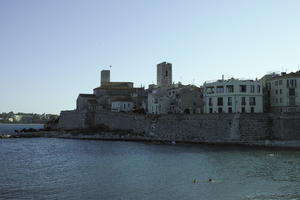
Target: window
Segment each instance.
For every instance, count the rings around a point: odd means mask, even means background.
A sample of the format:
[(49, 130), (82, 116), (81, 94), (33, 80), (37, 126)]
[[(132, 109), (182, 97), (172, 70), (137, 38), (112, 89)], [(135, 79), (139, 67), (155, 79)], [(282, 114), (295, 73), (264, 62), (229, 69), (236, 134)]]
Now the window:
[(278, 103), (278, 98), (274, 99), (276, 100), (276, 103)]
[(275, 93), (276, 94), (278, 94), (278, 90), (276, 88)]
[(222, 97), (218, 97), (217, 102), (218, 107), (219, 106), (223, 106), (223, 98)]
[(282, 89), (281, 90), (280, 88), (279, 93), (282, 94)]
[(242, 108), (241, 112), (244, 113), (245, 113), (245, 107), (242, 107)]
[(282, 85), (283, 81), (281, 80), (279, 80), (279, 85)]
[(245, 93), (246, 91), (246, 85), (240, 85), (240, 92), (241, 92)]
[(278, 81), (275, 81), (275, 86), (278, 86)]
[(232, 104), (232, 97), (228, 97), (228, 101), (227, 101), (229, 106), (233, 105)]
[(291, 79), (287, 80), (287, 87), (290, 87), (297, 88), (297, 79)]
[(251, 107), (251, 113), (254, 113), (254, 107)]
[(213, 94), (214, 92), (214, 87), (207, 87), (206, 89), (206, 93), (209, 94)]
[(255, 97), (250, 97), (249, 100), (249, 104), (252, 105), (256, 105), (256, 102)]
[(168, 71), (166, 69), (165, 76), (168, 77)]
[(241, 105), (246, 105), (246, 98), (244, 97), (243, 96), (241, 100), (243, 101), (241, 101)]
[(260, 93), (260, 85), (257, 85), (257, 93)]
[(217, 86), (216, 91), (218, 93), (224, 93), (224, 87), (222, 86)]
[(255, 92), (255, 86), (254, 85), (250, 85), (250, 92), (253, 93)]
[(280, 103), (282, 103), (282, 98), (280, 98)]
[(213, 113), (213, 109), (211, 107), (209, 110), (209, 113)]
[(290, 88), (289, 91), (289, 96), (295, 96), (295, 88)]
[(228, 113), (232, 113), (232, 107), (228, 107)]
[(235, 92), (234, 91), (234, 86), (232, 85), (227, 85), (226, 88), (226, 92), (231, 93)]
[(213, 105), (212, 100), (212, 98), (209, 98), (209, 106), (212, 106)]
[(218, 108), (218, 113), (222, 113), (223, 112), (222, 108)]

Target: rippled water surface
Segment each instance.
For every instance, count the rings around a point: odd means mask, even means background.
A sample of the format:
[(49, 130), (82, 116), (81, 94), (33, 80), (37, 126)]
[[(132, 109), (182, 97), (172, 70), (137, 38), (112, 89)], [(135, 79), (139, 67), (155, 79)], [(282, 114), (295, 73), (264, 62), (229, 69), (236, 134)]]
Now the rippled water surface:
[[(256, 150), (248, 148), (220, 147), (196, 145), (165, 145), (145, 143), (77, 140), (38, 138), (31, 139), (10, 139), (0, 140), (0, 199), (156, 199), (197, 199), (210, 200), (257, 199), (261, 200), (270, 199), (300, 199), (300, 151), (290, 151), (263, 149)], [(211, 178), (212, 182), (207, 181)]]
[(20, 130), (24, 128), (28, 129), (29, 128), (39, 129), (43, 128), (44, 125), (42, 124), (4, 124), (0, 123), (0, 135), (7, 134), (14, 134), (15, 132), (15, 130)]

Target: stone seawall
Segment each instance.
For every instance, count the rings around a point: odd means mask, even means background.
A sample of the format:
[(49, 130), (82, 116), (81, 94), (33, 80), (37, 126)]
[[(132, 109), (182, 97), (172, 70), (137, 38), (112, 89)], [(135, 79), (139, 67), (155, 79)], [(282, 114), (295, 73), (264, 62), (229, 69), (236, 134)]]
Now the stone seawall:
[(131, 130), (139, 133), (143, 133), (147, 136), (152, 136), (157, 138), (181, 141), (209, 141), (213, 142), (232, 141), (252, 141), (265, 139), (270, 137), (271, 131), (270, 116), (266, 114), (214, 114), (180, 115), (168, 115), (154, 116), (136, 115), (121, 113), (95, 113), (95, 117), (94, 126), (104, 125), (112, 129)]
[(59, 122), (57, 127), (60, 129), (66, 129), (64, 130), (73, 129), (84, 129), (89, 127), (88, 121), (87, 118), (89, 114), (85, 111), (62, 111), (60, 115), (60, 117)]
[(300, 140), (300, 113), (295, 114), (293, 113), (283, 113), (285, 114), (277, 115), (272, 115), (272, 132), (273, 136), (277, 139), (284, 140)]
[(121, 130), (128, 131), (154, 138), (164, 140), (199, 142), (236, 142), (240, 141), (245, 142), (251, 141), (274, 140), (300, 140), (300, 113), (288, 114), (269, 114), (265, 113), (257, 114), (206, 114), (184, 115), (163, 115), (159, 116), (121, 113), (103, 112), (98, 112), (92, 113), (75, 111), (63, 112), (58, 126), (62, 129), (68, 129), (98, 127), (107, 127), (112, 130)]

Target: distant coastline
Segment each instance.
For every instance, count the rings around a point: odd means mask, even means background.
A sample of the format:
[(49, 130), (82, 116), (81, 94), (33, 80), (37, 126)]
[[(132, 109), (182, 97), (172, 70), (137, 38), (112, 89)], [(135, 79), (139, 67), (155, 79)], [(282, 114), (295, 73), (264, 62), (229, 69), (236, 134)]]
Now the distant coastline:
[(23, 125), (28, 125), (32, 124), (37, 125), (41, 124), (42, 125), (47, 124), (44, 122), (0, 122), (0, 124), (15, 125), (13, 124), (18, 125), (20, 125), (25, 124)]

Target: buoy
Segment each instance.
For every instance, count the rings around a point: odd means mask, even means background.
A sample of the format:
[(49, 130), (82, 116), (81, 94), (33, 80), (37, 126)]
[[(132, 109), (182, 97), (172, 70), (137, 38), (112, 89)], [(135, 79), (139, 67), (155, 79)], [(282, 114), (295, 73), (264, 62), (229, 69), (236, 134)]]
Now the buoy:
[(212, 179), (210, 177), (208, 181), (211, 182), (212, 182)]
[(196, 178), (195, 180), (194, 178), (193, 183), (196, 184), (197, 182)]

